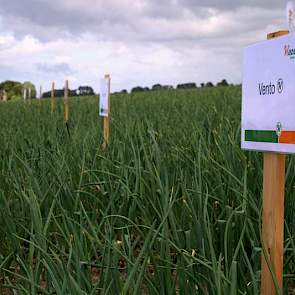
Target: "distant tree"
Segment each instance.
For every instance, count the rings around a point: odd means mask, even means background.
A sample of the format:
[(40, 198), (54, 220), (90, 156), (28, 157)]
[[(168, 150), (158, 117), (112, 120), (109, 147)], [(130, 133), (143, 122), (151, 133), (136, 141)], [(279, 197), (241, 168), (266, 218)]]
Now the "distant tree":
[(57, 97), (64, 97), (64, 89), (56, 89), (54, 92), (54, 96)]
[(214, 87), (214, 84), (211, 82), (207, 82), (206, 85), (206, 87)]
[(217, 86), (229, 86), (229, 85), (226, 79), (223, 79), (221, 82), (217, 83)]
[[(94, 91), (93, 90), (90, 86), (81, 86), (77, 89), (73, 90), (69, 89), (69, 96), (71, 97), (80, 96), (95, 95)], [(55, 89), (54, 94), (54, 95), (56, 98), (60, 98), (64, 97), (64, 89)], [(48, 92), (43, 92), (42, 98), (50, 98), (51, 96), (51, 91), (46, 91)]]
[[(56, 89), (55, 88), (54, 95), (56, 98), (60, 98), (64, 97), (64, 89)], [(49, 92), (43, 92), (42, 98), (50, 98), (51, 96), (51, 91), (47, 91)], [(76, 96), (77, 94), (75, 90), (69, 90), (69, 96)]]
[(202, 83), (200, 84), (202, 88), (205, 87), (205, 83)]
[(34, 98), (36, 97), (36, 89), (34, 85), (30, 82), (26, 82), (23, 84), (19, 82), (13, 81), (6, 81), (1, 83), (0, 84), (0, 91), (5, 91), (7, 99), (10, 100), (15, 100), (22, 99), (23, 95), (23, 90), (26, 89), (31, 89), (31, 94), (33, 99)]
[(196, 83), (187, 83), (183, 84), (179, 84), (177, 85), (177, 89), (190, 89), (197, 88), (197, 87)]
[(170, 90), (173, 89), (173, 86), (169, 85), (166, 85), (156, 84), (152, 86), (151, 90), (154, 91), (166, 90)]
[(125, 89), (123, 89), (123, 91), (122, 89), (120, 93), (123, 94), (127, 94), (129, 92)]
[(31, 90), (31, 98), (34, 99), (36, 98), (37, 92), (35, 87), (34, 84), (33, 84), (30, 82), (24, 82), (22, 86), (22, 90), (29, 89)]
[(46, 91), (48, 92), (43, 92), (42, 94), (42, 98), (50, 98), (51, 96), (51, 91)]
[(163, 88), (161, 84), (156, 84), (152, 86), (152, 90), (155, 91), (162, 90)]
[(151, 90), (147, 87), (142, 87), (139, 86), (132, 88), (131, 93), (138, 92), (145, 92)]
[(139, 92), (143, 92), (143, 88), (139, 86), (135, 87), (131, 89), (131, 93)]
[(78, 96), (78, 91), (77, 90), (73, 90), (69, 89), (68, 92), (69, 90), (69, 96), (71, 97)]
[(81, 96), (86, 96), (93, 95), (95, 94), (93, 88), (89, 86), (80, 86), (77, 91), (77, 94)]
[(161, 89), (166, 90), (172, 90), (175, 88), (171, 85), (165, 85), (161, 87), (163, 88)]

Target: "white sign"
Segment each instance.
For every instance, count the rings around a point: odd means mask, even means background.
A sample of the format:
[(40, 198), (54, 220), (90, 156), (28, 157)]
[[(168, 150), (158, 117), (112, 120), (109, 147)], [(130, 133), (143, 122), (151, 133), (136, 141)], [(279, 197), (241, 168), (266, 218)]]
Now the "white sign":
[(109, 109), (109, 79), (104, 78), (106, 79), (101, 79), (100, 84), (100, 113), (99, 111), (100, 116), (104, 117), (108, 117)]
[(295, 153), (295, 34), (290, 34), (285, 36), (266, 41), (247, 47), (244, 53), (243, 91), (242, 106), (242, 136), (241, 145), (243, 149), (287, 153)]
[(286, 12), (287, 20), (288, 27), (290, 32), (294, 31), (294, 6), (292, 1), (289, 1), (287, 4)]

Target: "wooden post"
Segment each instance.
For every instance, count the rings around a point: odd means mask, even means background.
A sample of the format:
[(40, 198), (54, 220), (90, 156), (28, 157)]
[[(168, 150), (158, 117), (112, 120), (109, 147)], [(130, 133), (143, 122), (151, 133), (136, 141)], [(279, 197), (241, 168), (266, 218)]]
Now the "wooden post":
[(64, 111), (65, 121), (67, 124), (69, 117), (69, 90), (68, 81), (67, 79), (65, 83), (64, 96)]
[(23, 90), (23, 98), (25, 103), (26, 103), (27, 97), (27, 90), (25, 87)]
[(30, 88), (28, 88), (29, 99), (29, 103), (31, 106), (32, 98), (32, 89)]
[(51, 97), (51, 113), (54, 113), (55, 109), (55, 82), (52, 82)]
[(6, 91), (4, 89), (3, 92), (3, 101), (7, 102), (6, 101), (8, 100)]
[[(285, 181), (285, 154), (271, 153), (264, 153), (263, 182), (263, 200), (262, 223), (262, 246), (263, 248), (261, 266), (261, 295), (276, 295), (277, 287), (281, 292), (278, 294), (283, 294), (283, 261), (284, 239), (284, 203)], [(281, 31), (268, 34), (267, 38), (270, 39), (288, 34), (288, 31)], [(270, 269), (272, 269), (274, 277), (272, 275)]]
[(108, 95), (109, 93), (108, 102), (108, 116), (103, 118), (103, 135), (104, 139), (103, 144), (103, 149), (104, 149), (108, 146), (109, 142), (109, 125), (110, 119), (109, 121), (110, 111), (110, 81), (111, 79), (109, 74), (107, 74), (106, 76), (105, 74), (105, 79), (108, 79)]

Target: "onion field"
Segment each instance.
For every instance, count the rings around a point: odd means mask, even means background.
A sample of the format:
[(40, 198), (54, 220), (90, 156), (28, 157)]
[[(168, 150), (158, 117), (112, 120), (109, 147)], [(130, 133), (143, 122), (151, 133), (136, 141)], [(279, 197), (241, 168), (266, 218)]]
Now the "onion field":
[[(102, 120), (99, 116), (99, 97), (70, 98), (69, 125), (65, 125), (63, 117), (63, 101), (58, 99), (56, 112), (51, 115), (50, 100), (35, 101), (31, 103), (15, 102), (0, 103), (0, 294), (206, 294), (210, 295), (259, 294), (260, 290), (262, 174), (262, 153), (241, 151), (240, 144), (241, 88), (231, 86), (185, 90), (154, 91), (132, 94), (119, 94), (111, 96), (110, 143), (106, 150), (101, 148), (103, 140)], [(295, 286), (295, 162), (294, 157), (288, 156), (286, 174), (284, 280), (284, 294), (294, 294)]]

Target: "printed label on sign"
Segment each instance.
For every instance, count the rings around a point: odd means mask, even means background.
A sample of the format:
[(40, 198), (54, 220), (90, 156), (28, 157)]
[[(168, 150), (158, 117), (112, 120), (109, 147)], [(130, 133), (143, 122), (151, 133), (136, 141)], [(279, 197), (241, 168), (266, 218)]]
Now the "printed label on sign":
[(241, 145), (243, 149), (287, 153), (295, 153), (295, 52), (295, 34), (290, 34), (285, 36), (266, 41), (247, 47), (244, 53), (243, 86), (242, 111), (242, 136)]
[(101, 79), (100, 84), (100, 110), (99, 112), (100, 116), (104, 117), (108, 117), (108, 115), (109, 109), (108, 111), (109, 105), (109, 101), (108, 103), (109, 97), (109, 80), (107, 79)]

